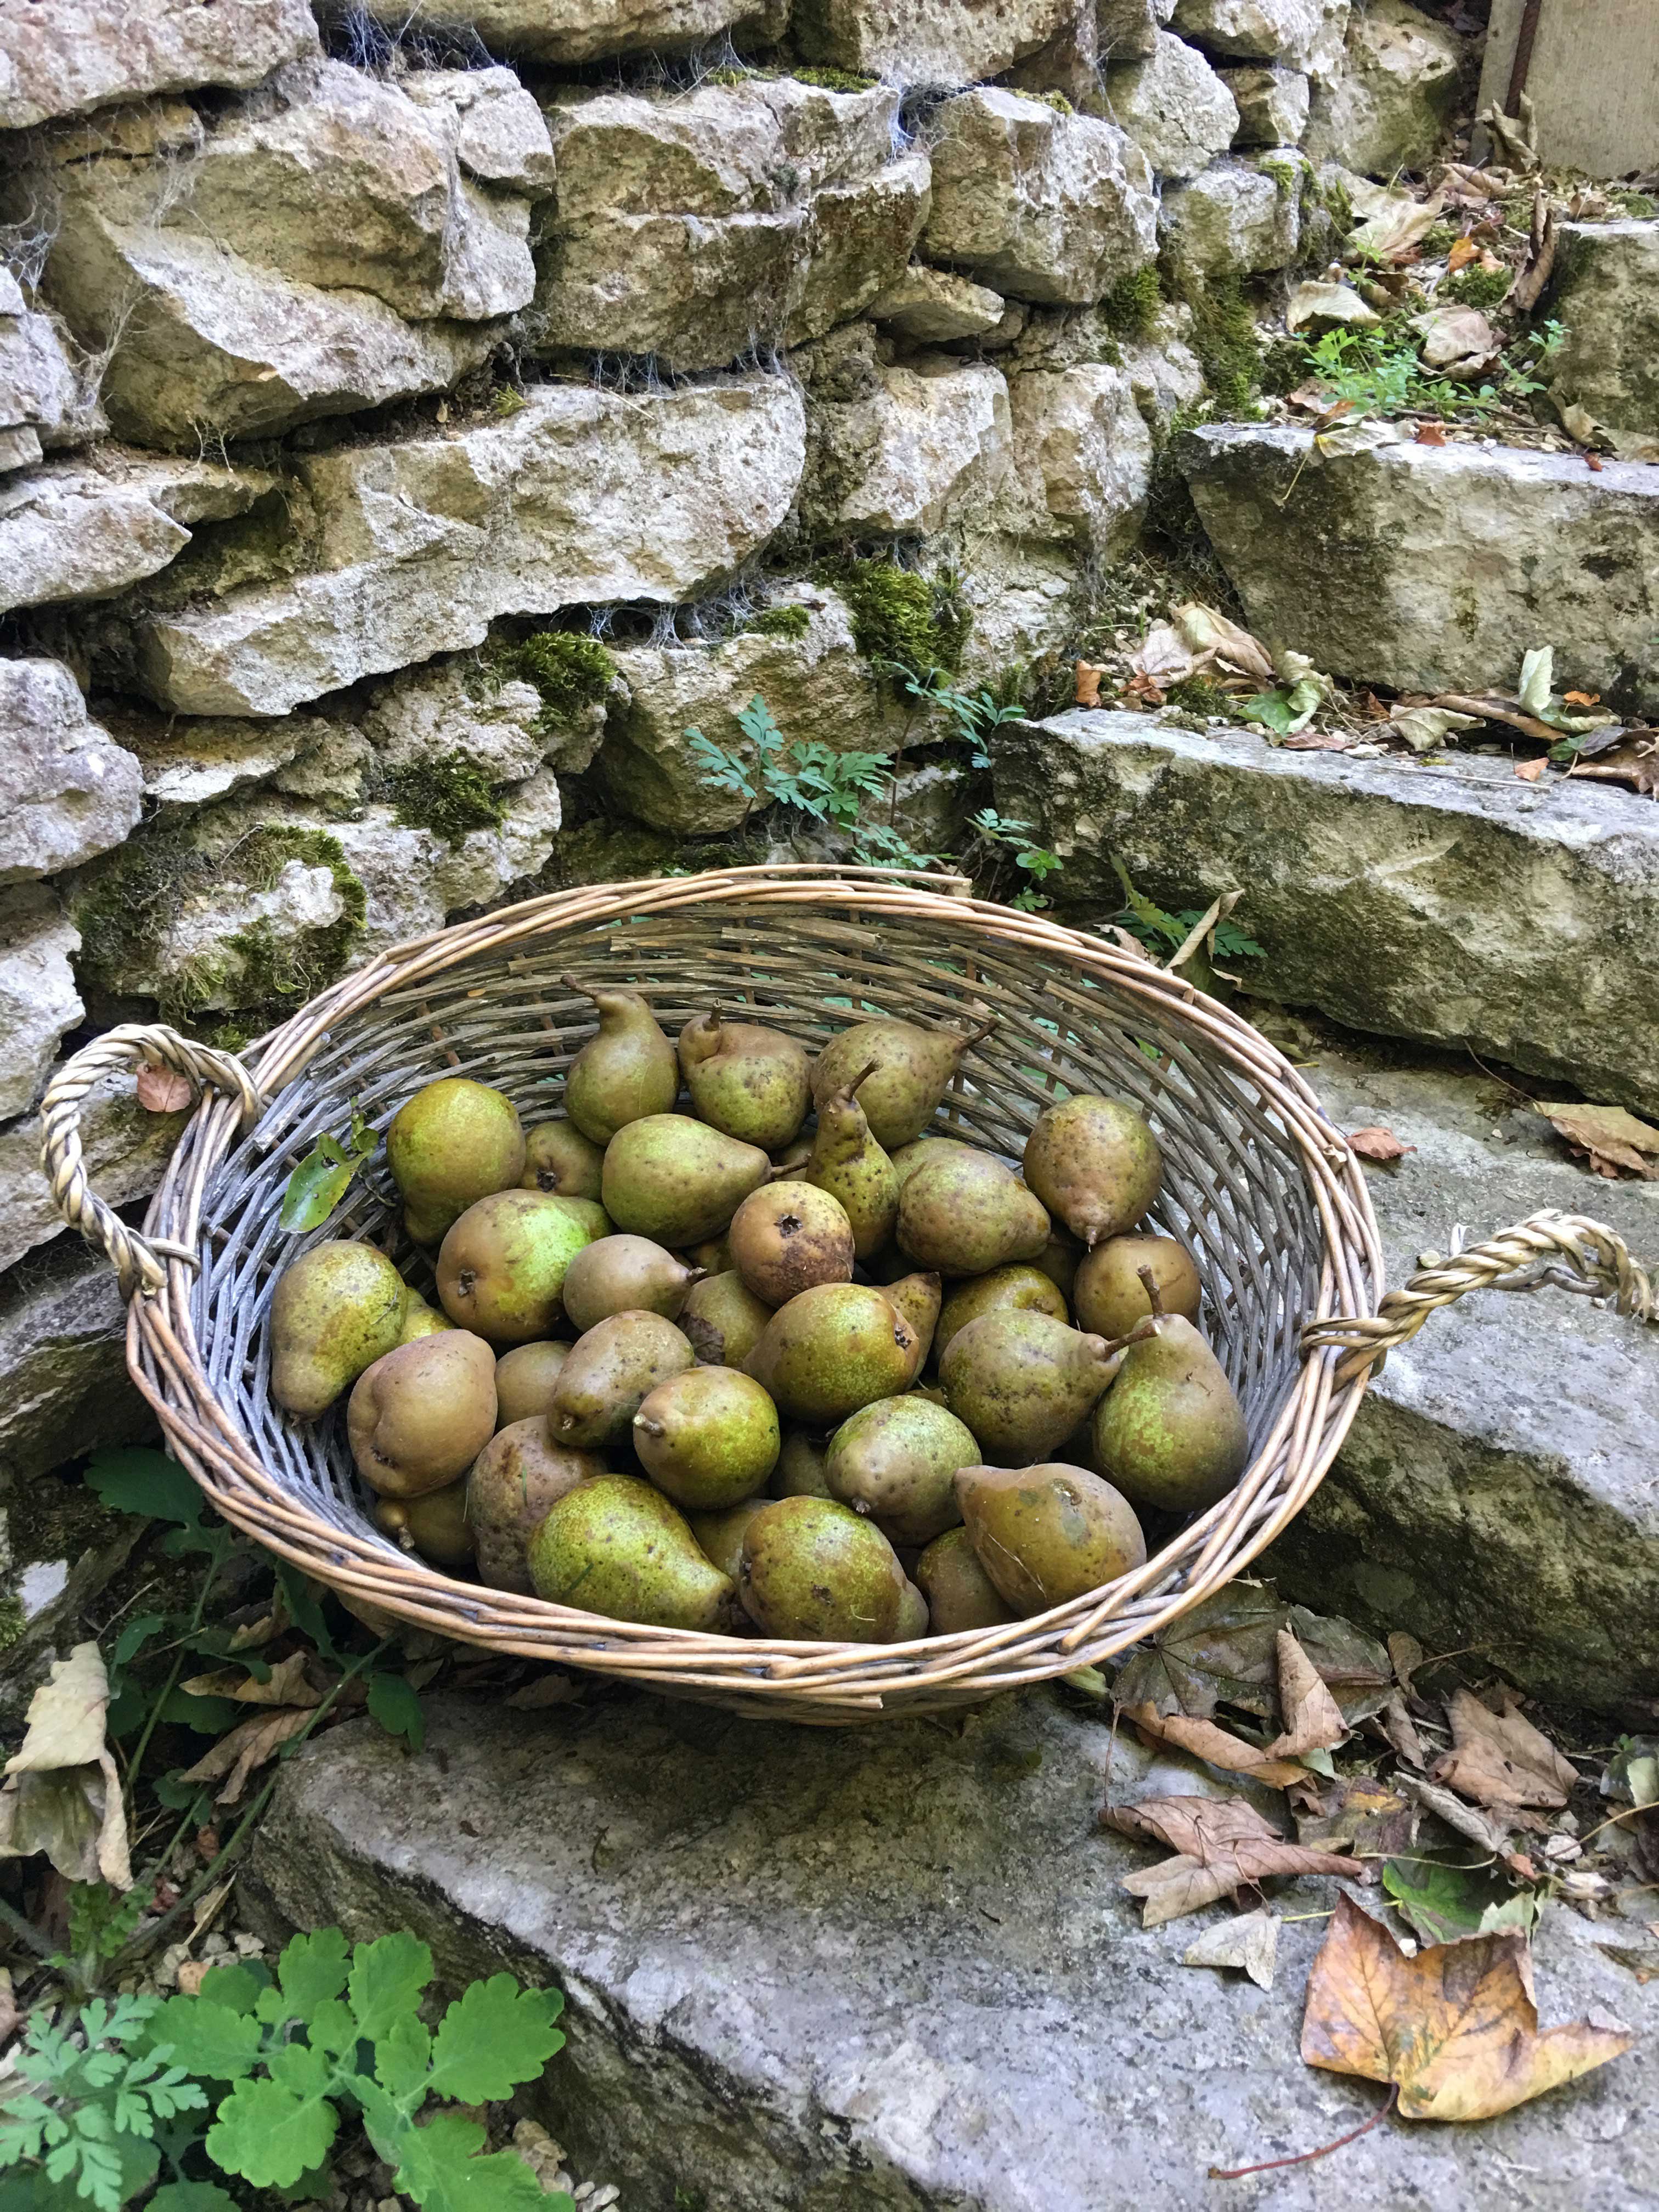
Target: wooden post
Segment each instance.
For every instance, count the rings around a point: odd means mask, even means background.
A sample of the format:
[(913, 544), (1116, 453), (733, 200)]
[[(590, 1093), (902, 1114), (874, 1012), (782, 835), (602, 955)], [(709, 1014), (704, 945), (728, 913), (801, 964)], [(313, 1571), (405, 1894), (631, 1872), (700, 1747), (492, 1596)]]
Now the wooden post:
[[(1655, 0), (1540, 0), (1524, 87), (1536, 110), (1539, 155), (1545, 166), (1578, 168), (1595, 179), (1609, 179), (1659, 166), (1659, 6)], [(1480, 105), (1514, 112), (1510, 102), (1527, 0), (1493, 0), (1480, 93)]]

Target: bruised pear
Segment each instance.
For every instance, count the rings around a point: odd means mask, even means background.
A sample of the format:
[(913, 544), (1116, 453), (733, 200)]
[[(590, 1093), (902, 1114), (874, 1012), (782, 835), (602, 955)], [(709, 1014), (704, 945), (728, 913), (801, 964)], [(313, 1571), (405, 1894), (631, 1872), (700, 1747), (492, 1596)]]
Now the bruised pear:
[(763, 1026), (726, 1019), (715, 1011), (692, 1018), (679, 1033), (678, 1060), (697, 1116), (729, 1136), (774, 1152), (792, 1141), (799, 1131), (811, 1103), (810, 1065), (806, 1053), (793, 1038)]
[(381, 1496), (409, 1500), (454, 1482), (468, 1469), (495, 1430), (496, 1409), (494, 1353), (480, 1336), (457, 1328), (429, 1336), (387, 1352), (358, 1378), (348, 1406), (348, 1434), (355, 1462), (365, 1483)]
[(1050, 1277), (1033, 1263), (1009, 1265), (954, 1285), (940, 1312), (935, 1340), (941, 1358), (951, 1340), (971, 1322), (991, 1311), (1007, 1310), (1042, 1312), (1063, 1323), (1069, 1318), (1066, 1300)]
[(813, 1066), (813, 1097), (821, 1111), (824, 1100), (854, 1081), (863, 1069), (872, 1071), (860, 1087), (860, 1102), (872, 1136), (889, 1153), (916, 1139), (932, 1118), (969, 1048), (988, 1033), (989, 1024), (967, 1035), (928, 1030), (899, 1019), (878, 1018), (856, 1024), (830, 1041)]
[(536, 1594), (545, 1601), (612, 1619), (708, 1632), (728, 1626), (734, 1597), (732, 1581), (710, 1562), (679, 1510), (652, 1485), (628, 1475), (605, 1474), (580, 1483), (552, 1504), (530, 1540), (527, 1563)]
[(627, 1310), (654, 1311), (672, 1321), (678, 1317), (696, 1274), (665, 1248), (642, 1237), (619, 1232), (594, 1241), (574, 1256), (562, 1289), (564, 1310), (574, 1328), (582, 1333), (609, 1316)]
[(726, 1231), (744, 1198), (770, 1178), (772, 1166), (765, 1152), (689, 1117), (664, 1112), (631, 1121), (606, 1147), (603, 1177), (603, 1205), (617, 1228), (677, 1249)]
[(441, 1247), (436, 1270), (439, 1293), (446, 1312), (457, 1325), (505, 1345), (546, 1339), (562, 1316), (562, 1293), (569, 1262), (596, 1235), (585, 1203), (517, 1188), (499, 1192), (476, 1202), (450, 1227)]
[(984, 1152), (953, 1150), (923, 1160), (904, 1182), (897, 1210), (897, 1242), (918, 1263), (946, 1277), (977, 1275), (1016, 1262), (1031, 1261), (1046, 1248), (1050, 1228), (1048, 1214), (1037, 1199), (1002, 1162)]
[(374, 1525), (396, 1540), (403, 1550), (415, 1552), (436, 1565), (458, 1568), (472, 1564), (475, 1554), (474, 1535), (466, 1516), (466, 1482), (459, 1481), (410, 1500), (377, 1498), (369, 1510)]
[(863, 1109), (854, 1093), (876, 1066), (873, 1061), (848, 1085), (820, 1095), (818, 1121), (812, 1152), (802, 1173), (802, 1180), (831, 1194), (840, 1202), (852, 1226), (857, 1257), (866, 1260), (890, 1241), (897, 1213), (898, 1182), (890, 1157), (871, 1133)]
[(579, 1133), (598, 1146), (605, 1147), (621, 1127), (644, 1117), (667, 1114), (679, 1094), (680, 1073), (674, 1047), (660, 1029), (646, 1000), (638, 992), (617, 988), (588, 989), (571, 976), (564, 977), (566, 986), (592, 1000), (599, 1016), (599, 1031), (576, 1053), (565, 1078), (564, 1111)]
[(1090, 1249), (1079, 1266), (1073, 1289), (1078, 1326), (1109, 1338), (1124, 1337), (1153, 1312), (1152, 1297), (1141, 1271), (1150, 1273), (1161, 1311), (1178, 1315), (1196, 1324), (1201, 1303), (1201, 1283), (1191, 1256), (1176, 1239), (1150, 1234), (1109, 1237)]
[(1147, 1556), (1143, 1532), (1127, 1501), (1111, 1484), (1083, 1469), (1060, 1463), (1041, 1463), (1017, 1469), (972, 1466), (957, 1474), (957, 1490), (964, 1522), (976, 1556), (1000, 1594), (1023, 1616), (1042, 1613), (1094, 1590), (1143, 1565)]
[(857, 1254), (854, 1228), (839, 1198), (806, 1180), (771, 1182), (747, 1196), (733, 1214), (728, 1235), (733, 1263), (746, 1286), (771, 1308), (780, 1307), (799, 1293), (818, 1284), (849, 1281)]
[(970, 1322), (955, 1335), (939, 1363), (939, 1376), (949, 1407), (970, 1429), (984, 1450), (1006, 1463), (1028, 1463), (1053, 1451), (1088, 1415), (1115, 1372), (1115, 1352), (1103, 1339), (1075, 1331), (1045, 1313), (1002, 1308)]
[(745, 1364), (746, 1370), (771, 1395), (781, 1413), (792, 1420), (825, 1425), (840, 1421), (865, 1404), (903, 1391), (912, 1376), (917, 1341), (915, 1331), (882, 1291), (851, 1283), (817, 1285), (799, 1294), (775, 1313)]
[(271, 1394), (280, 1407), (305, 1419), (318, 1416), (372, 1364), (400, 1343), (407, 1310), (408, 1289), (392, 1261), (371, 1245), (333, 1239), (314, 1245), (283, 1271), (272, 1295), (270, 1323)]
[(518, 1110), (500, 1090), (463, 1078), (443, 1078), (425, 1085), (402, 1105), (386, 1130), (387, 1165), (403, 1198), (405, 1226), (416, 1244), (435, 1245), (457, 1218), (478, 1199), (519, 1183), (526, 1150)]
[(1042, 1204), (1088, 1248), (1133, 1229), (1158, 1197), (1164, 1167), (1158, 1142), (1142, 1115), (1123, 1103), (1090, 1094), (1079, 1094), (1044, 1110), (1032, 1128), (1024, 1152), (1024, 1178)]
[(771, 1317), (773, 1308), (755, 1295), (734, 1269), (702, 1279), (692, 1285), (677, 1322), (691, 1344), (700, 1364), (742, 1368)]
[(550, 1439), (545, 1419), (538, 1414), (503, 1425), (474, 1462), (466, 1480), (467, 1509), (480, 1578), (492, 1587), (529, 1594), (533, 1587), (526, 1564), (529, 1539), (552, 1505), (581, 1481), (607, 1472), (602, 1457), (595, 1453), (555, 1445)]
[(744, 1534), (738, 1583), (742, 1603), (764, 1635), (782, 1639), (885, 1643), (894, 1640), (900, 1628), (907, 1579), (890, 1542), (871, 1522), (834, 1500), (799, 1496), (771, 1502), (750, 1520)]
[(971, 1432), (951, 1413), (919, 1396), (902, 1395), (875, 1402), (857, 1411), (835, 1431), (825, 1455), (824, 1474), (830, 1495), (872, 1519), (895, 1546), (925, 1546), (960, 1518), (952, 1480), (958, 1468), (977, 1464), (981, 1449)]
[(568, 1343), (539, 1340), (514, 1347), (499, 1357), (496, 1363), (497, 1417), (498, 1429), (546, 1413), (553, 1385), (572, 1347)]
[(926, 1547), (914, 1571), (916, 1583), (927, 1602), (933, 1633), (944, 1635), (1006, 1625), (1018, 1618), (987, 1574), (974, 1549), (966, 1527), (959, 1523), (938, 1536)]
[(567, 1117), (556, 1117), (531, 1128), (526, 1136), (523, 1187), (568, 1198), (598, 1201), (600, 1194), (603, 1149), (586, 1138)]
[(1228, 1494), (1249, 1462), (1249, 1437), (1243, 1410), (1226, 1376), (1200, 1331), (1181, 1315), (1158, 1316), (1140, 1325), (1146, 1334), (1126, 1347), (1114, 1385), (1096, 1412), (1092, 1432), (1096, 1466), (1136, 1504), (1182, 1515), (1205, 1510)]
[(784, 1437), (780, 1455), (768, 1486), (770, 1496), (776, 1498), (796, 1496), (831, 1497), (826, 1477), (827, 1443), (801, 1430), (793, 1430)]
[(779, 1455), (781, 1439), (776, 1407), (763, 1389), (750, 1376), (730, 1368), (698, 1365), (666, 1378), (647, 1395), (632, 1420), (634, 1450), (652, 1480), (686, 1511), (721, 1510), (753, 1495), (764, 1485)]
[(596, 1449), (626, 1437), (644, 1399), (660, 1382), (695, 1364), (692, 1347), (684, 1334), (662, 1316), (642, 1310), (611, 1316), (585, 1334), (572, 1349), (555, 1382), (547, 1412), (549, 1432), (555, 1443), (581, 1449)]

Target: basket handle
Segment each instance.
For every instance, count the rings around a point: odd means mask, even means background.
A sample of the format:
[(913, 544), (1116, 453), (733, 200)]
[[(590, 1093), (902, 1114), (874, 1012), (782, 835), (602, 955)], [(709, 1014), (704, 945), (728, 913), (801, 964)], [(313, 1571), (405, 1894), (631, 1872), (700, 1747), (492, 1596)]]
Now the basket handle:
[(1527, 1292), (1547, 1285), (1607, 1300), (1616, 1310), (1646, 1323), (1659, 1322), (1659, 1302), (1653, 1272), (1633, 1261), (1623, 1239), (1608, 1226), (1589, 1218), (1546, 1210), (1446, 1259), (1430, 1255), (1401, 1289), (1389, 1292), (1372, 1316), (1339, 1316), (1305, 1326), (1300, 1338), (1304, 1355), (1326, 1347), (1347, 1347), (1348, 1355), (1334, 1369), (1334, 1382), (1343, 1388), (1416, 1334), (1433, 1312), (1478, 1288)]
[(125, 1224), (116, 1212), (90, 1189), (84, 1166), (80, 1132), (80, 1106), (88, 1091), (118, 1068), (154, 1060), (240, 1099), (244, 1129), (258, 1116), (263, 1103), (260, 1092), (239, 1058), (194, 1042), (166, 1026), (126, 1023), (110, 1029), (72, 1056), (52, 1080), (42, 1103), (43, 1145), (40, 1160), (57, 1205), (67, 1222), (108, 1258), (116, 1269), (124, 1298), (157, 1291), (166, 1281), (166, 1258), (198, 1265), (195, 1251), (172, 1240), (149, 1237)]

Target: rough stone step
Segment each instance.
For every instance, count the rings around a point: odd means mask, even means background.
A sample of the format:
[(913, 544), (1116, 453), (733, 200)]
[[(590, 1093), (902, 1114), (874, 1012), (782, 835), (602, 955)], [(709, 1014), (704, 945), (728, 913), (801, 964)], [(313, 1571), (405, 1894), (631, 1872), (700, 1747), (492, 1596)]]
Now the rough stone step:
[(1564, 778), (1540, 787), (1516, 780), (1507, 762), (1466, 755), (1443, 767), (1273, 749), (1255, 733), (1217, 727), (1201, 734), (1150, 715), (1076, 709), (1040, 724), (1009, 725), (992, 740), (996, 803), (1003, 814), (1029, 821), (1065, 865), (1054, 884), (1067, 915), (1099, 919), (1123, 905), (1111, 857), (1120, 856), (1137, 884), (1169, 908), (1202, 907), (1220, 891), (1242, 892), (1238, 918), (1267, 951), (1249, 965), (1251, 991), (1318, 1009), (1357, 1029), (1455, 1045), (1574, 1082), (1592, 1097), (1659, 1109), (1659, 808), (1618, 788)]
[[(1263, 1566), (1308, 1603), (1345, 1610), (1382, 1630), (1410, 1629), (1433, 1651), (1473, 1650), (1537, 1695), (1651, 1725), (1659, 1716), (1659, 1332), (1550, 1287), (1528, 1294), (1477, 1293), (1434, 1316), (1415, 1340), (1389, 1356), (1326, 1482)], [(1650, 1267), (1659, 1267), (1659, 1182), (1602, 1181), (1573, 1161), (1543, 1119), (1479, 1073), (1417, 1065), (1315, 1042), (1306, 1077), (1344, 1132), (1382, 1125), (1415, 1150), (1393, 1165), (1365, 1168), (1391, 1285), (1403, 1281), (1425, 1250), (1448, 1251), (1457, 1227), (1472, 1244), (1546, 1207), (1606, 1221)]]
[[(1376, 2112), (1376, 2089), (1302, 2064), (1297, 2042), (1306, 1973), (1326, 1922), (1285, 1918), (1273, 1990), (1179, 1963), (1209, 1914), (1144, 1931), (1120, 1881), (1150, 1853), (1097, 1826), (1111, 1731), (1043, 1689), (971, 1711), (959, 1729), (913, 1721), (839, 1733), (751, 1723), (627, 1692), (532, 1715), (433, 1698), (425, 1751), (412, 1758), (366, 1721), (333, 1731), (293, 1762), (258, 1834), (249, 1880), (263, 1917), (366, 1936), (406, 1926), (430, 1942), (449, 1986), (505, 1967), (565, 1990), (569, 2044), (544, 2076), (540, 2112), (581, 2169), (618, 2183), (629, 2212), (705, 2204), (714, 2212), (1206, 2212), (1457, 2206), (1459, 2212), (1651, 2212), (1659, 2203), (1659, 1996), (1596, 1947), (1634, 1939), (1630, 1922), (1590, 1923), (1564, 1906), (1547, 1911), (1536, 1940), (1536, 1988), (1546, 2025), (1601, 2009), (1639, 2031), (1635, 2049), (1609, 2066), (1489, 2124), (1452, 2128), (1389, 2122), (1323, 2164), (1240, 2184), (1206, 2172), (1316, 2148)], [(1328, 1911), (1330, 1883), (1287, 1887), (1273, 1901), (1286, 1917)], [(1119, 1742), (1120, 1787), (1146, 1763)]]
[(126, 1372), (125, 1309), (113, 1269), (76, 1236), (64, 1235), (0, 1278), (0, 1498), (16, 1485), (100, 1446), (127, 1443), (153, 1427), (153, 1417)]

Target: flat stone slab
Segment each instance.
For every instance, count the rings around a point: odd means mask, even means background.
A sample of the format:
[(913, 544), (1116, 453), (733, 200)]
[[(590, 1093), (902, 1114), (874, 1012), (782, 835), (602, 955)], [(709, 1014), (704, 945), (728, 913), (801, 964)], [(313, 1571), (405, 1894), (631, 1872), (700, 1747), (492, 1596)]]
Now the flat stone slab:
[[(1414, 1340), (1390, 1354), (1325, 1483), (1261, 1569), (1307, 1602), (1415, 1633), (1431, 1651), (1473, 1650), (1536, 1695), (1651, 1725), (1659, 1711), (1659, 1333), (1562, 1291), (1522, 1294), (1476, 1293), (1434, 1316)], [(1586, 1215), (1613, 1227), (1639, 1261), (1659, 1265), (1659, 1183), (1598, 1179), (1572, 1159), (1543, 1120), (1479, 1073), (1376, 1063), (1319, 1046), (1306, 1077), (1345, 1133), (1379, 1124), (1416, 1149), (1393, 1165), (1365, 1168), (1391, 1286), (1402, 1283), (1425, 1250), (1449, 1251), (1456, 1228), (1474, 1244), (1544, 1208)]]
[[(1206, 2172), (1316, 2148), (1376, 2112), (1376, 2088), (1304, 2066), (1297, 2051), (1306, 1974), (1326, 1923), (1285, 1918), (1273, 1990), (1179, 1963), (1211, 1912), (1145, 1932), (1120, 1880), (1152, 1855), (1097, 1827), (1111, 1732), (1043, 1689), (974, 1711), (957, 1729), (919, 1721), (836, 1733), (747, 1722), (626, 1692), (533, 1715), (434, 1698), (425, 1751), (412, 1759), (366, 1721), (329, 1734), (289, 1767), (258, 1838), (249, 1881), (269, 1917), (365, 1936), (406, 1926), (430, 1942), (448, 1984), (504, 1967), (565, 1989), (569, 2040), (537, 2095), (574, 2165), (614, 2179), (629, 2212), (706, 2204), (711, 2212), (1325, 2212), (1337, 2205), (1486, 2212), (1650, 2212), (1659, 2203), (1659, 1994), (1596, 1949), (1631, 1927), (1550, 1910), (1536, 1940), (1537, 1990), (1546, 2026), (1600, 2008), (1639, 2031), (1636, 2049), (1610, 2066), (1492, 2123), (1454, 2128), (1389, 2121), (1327, 2162), (1233, 2183)], [(1287, 1887), (1274, 1901), (1285, 1916), (1328, 1911), (1331, 1883)], [(1119, 1744), (1121, 1783), (1146, 1758)]]
[(1507, 762), (1466, 755), (1443, 767), (1272, 748), (1258, 735), (1218, 727), (1200, 733), (1151, 715), (1075, 709), (1040, 724), (1009, 725), (992, 739), (996, 804), (1003, 814), (1029, 821), (1065, 866), (1055, 884), (1068, 915), (1103, 918), (1123, 905), (1111, 857), (1120, 856), (1138, 886), (1170, 908), (1201, 908), (1223, 890), (1243, 894), (1238, 916), (1267, 955), (1249, 963), (1251, 991), (1319, 1009), (1354, 1028), (1461, 1047), (1575, 1083), (1590, 1097), (1659, 1110), (1659, 807), (1618, 789), (1563, 778), (1540, 787), (1516, 780)]
[(1353, 452), (1322, 452), (1307, 430), (1237, 423), (1200, 428), (1182, 441), (1178, 456), (1201, 521), (1245, 608), (1250, 627), (1266, 640), (1307, 653), (1327, 672), (1406, 690), (1479, 690), (1514, 684), (1526, 649), (1553, 644), (1558, 684), (1659, 708), (1659, 472), (1640, 463), (1610, 461), (1591, 472), (1581, 454), (1554, 454), (1488, 444), (1391, 442)]

